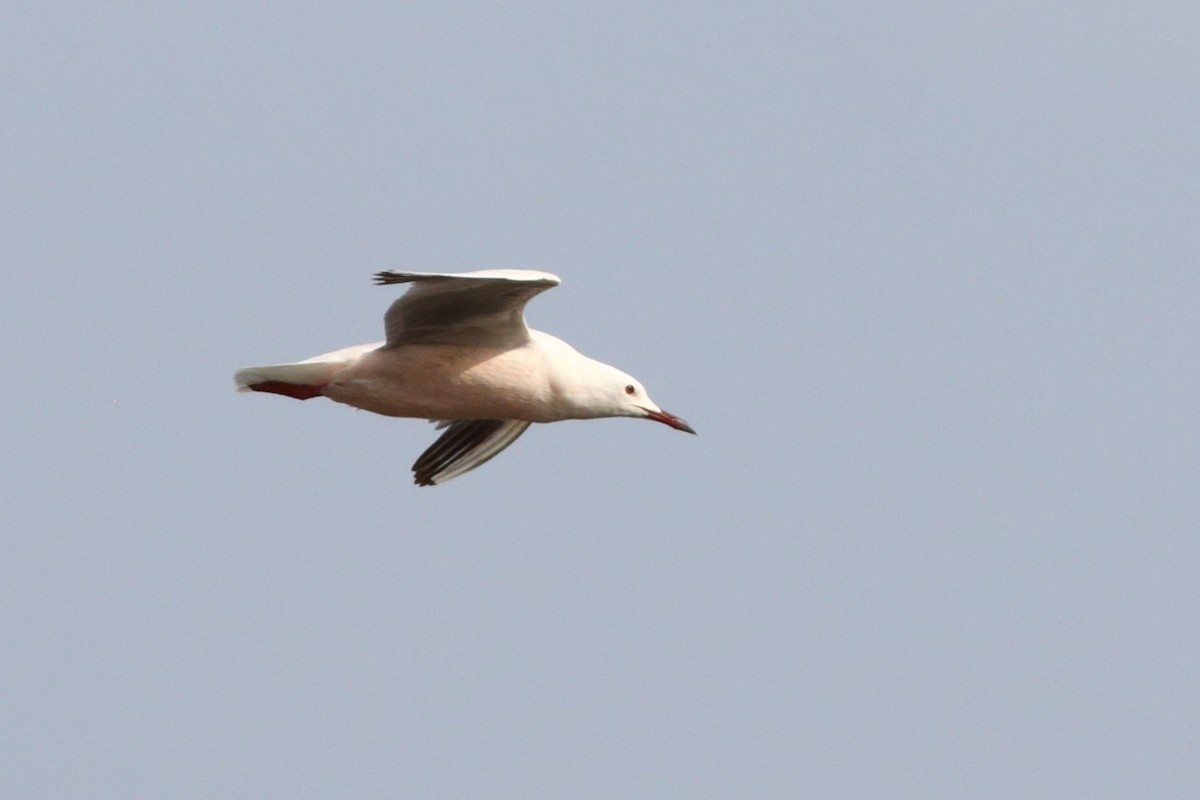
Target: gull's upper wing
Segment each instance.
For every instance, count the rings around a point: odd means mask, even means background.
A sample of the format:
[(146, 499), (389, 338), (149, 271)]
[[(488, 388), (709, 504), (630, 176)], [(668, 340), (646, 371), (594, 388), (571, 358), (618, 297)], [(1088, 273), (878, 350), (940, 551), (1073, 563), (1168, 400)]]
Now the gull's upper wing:
[(533, 423), (521, 420), (475, 419), (439, 423), (439, 427), (445, 427), (446, 431), (419, 457), (412, 467), (416, 484), (423, 486), (440, 484), (459, 476), (487, 462), (517, 439)]
[(530, 340), (523, 313), (525, 305), (532, 297), (560, 283), (558, 276), (543, 272), (523, 270), (483, 270), (455, 274), (383, 271), (375, 275), (377, 285), (412, 283), (412, 287), (389, 308), (385, 315), (386, 347), (429, 343), (485, 346), (504, 348), (519, 346)]

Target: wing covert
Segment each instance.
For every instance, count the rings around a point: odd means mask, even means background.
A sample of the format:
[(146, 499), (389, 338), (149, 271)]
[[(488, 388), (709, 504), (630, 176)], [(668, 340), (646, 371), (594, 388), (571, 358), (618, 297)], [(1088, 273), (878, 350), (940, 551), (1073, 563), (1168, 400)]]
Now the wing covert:
[(377, 285), (412, 284), (406, 293), (394, 302), (385, 314), (386, 346), (393, 347), (408, 344), (451, 344), (507, 348), (519, 346), (528, 341), (529, 336), (524, 319), (524, 306), (536, 295), (559, 284), (559, 279), (550, 273), (522, 270), (483, 270), (456, 274), (429, 273), (381, 272), (374, 277)]

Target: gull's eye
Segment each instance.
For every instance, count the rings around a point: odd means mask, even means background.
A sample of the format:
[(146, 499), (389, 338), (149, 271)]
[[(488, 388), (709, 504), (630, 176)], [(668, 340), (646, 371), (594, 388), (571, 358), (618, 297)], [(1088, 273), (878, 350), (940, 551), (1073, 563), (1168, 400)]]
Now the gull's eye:
[(625, 386), (624, 390), (627, 395), (631, 395), (635, 394), (636, 390), (634, 386), (631, 384)]

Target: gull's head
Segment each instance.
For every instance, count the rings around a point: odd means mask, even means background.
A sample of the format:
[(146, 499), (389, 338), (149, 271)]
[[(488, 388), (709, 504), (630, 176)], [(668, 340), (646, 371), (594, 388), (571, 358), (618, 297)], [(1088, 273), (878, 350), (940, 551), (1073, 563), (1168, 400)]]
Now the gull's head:
[(648, 419), (663, 423), (675, 429), (695, 434), (694, 430), (682, 419), (665, 411), (652, 401), (641, 383), (631, 376), (615, 368), (600, 362), (592, 362), (595, 366), (589, 377), (588, 406), (594, 416), (621, 416)]

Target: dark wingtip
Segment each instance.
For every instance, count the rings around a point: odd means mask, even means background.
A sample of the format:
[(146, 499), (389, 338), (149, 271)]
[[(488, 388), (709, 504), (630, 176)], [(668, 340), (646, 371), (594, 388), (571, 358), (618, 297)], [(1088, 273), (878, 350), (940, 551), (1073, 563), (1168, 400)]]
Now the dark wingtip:
[(414, 464), (412, 470), (414, 484), (418, 486), (432, 486), (437, 484), (433, 479), (436, 469), (431, 469), (428, 463), (423, 462)]

